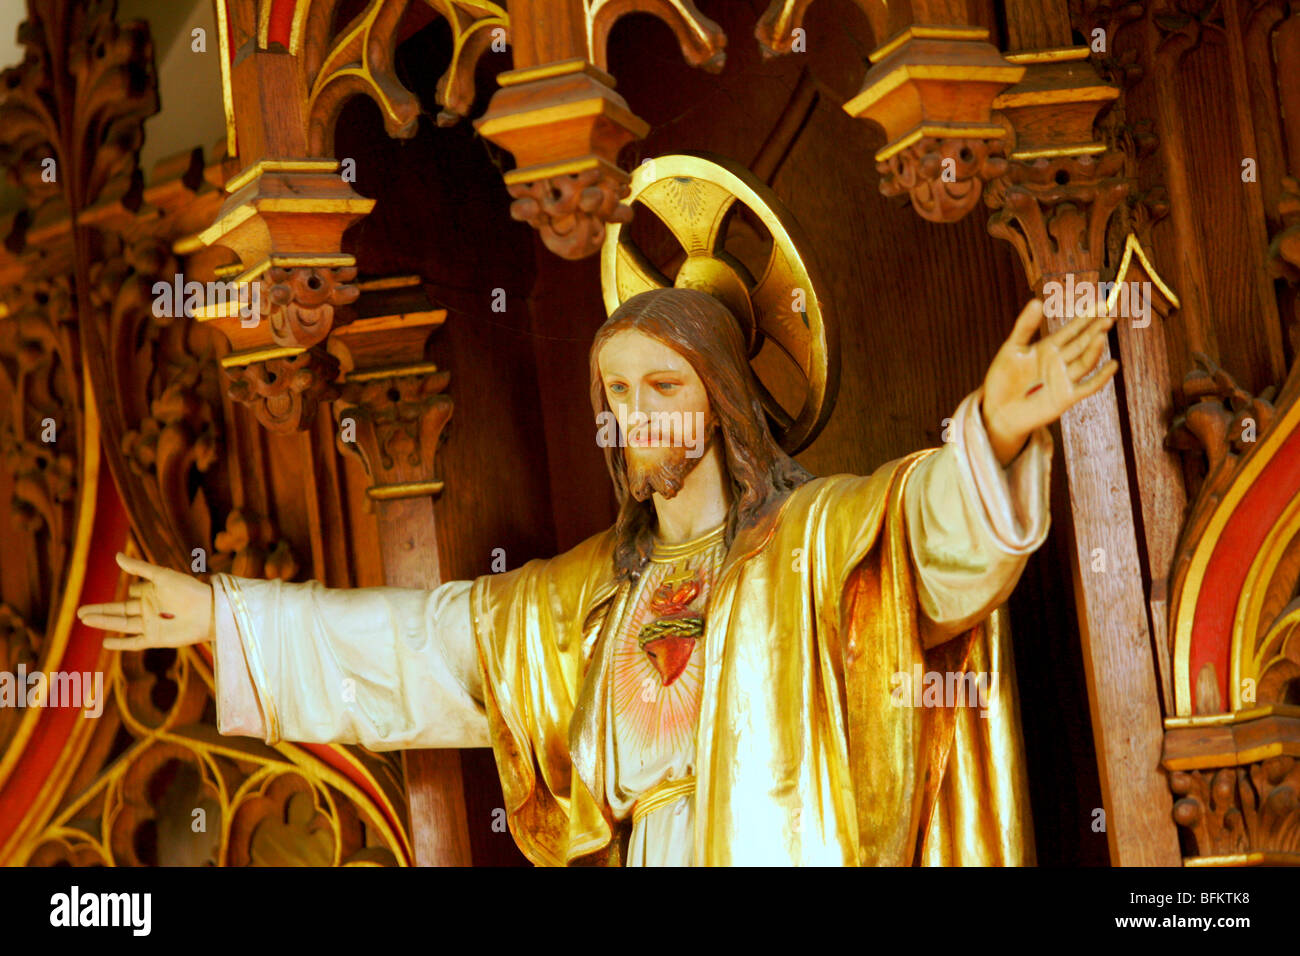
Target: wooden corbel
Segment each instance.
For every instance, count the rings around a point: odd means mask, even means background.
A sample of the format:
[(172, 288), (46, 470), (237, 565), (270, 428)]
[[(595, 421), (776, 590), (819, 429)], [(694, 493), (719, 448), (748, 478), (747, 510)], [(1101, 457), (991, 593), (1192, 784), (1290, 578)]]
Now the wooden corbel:
[(875, 155), (883, 195), (908, 195), (916, 212), (932, 222), (959, 221), (977, 205), (986, 181), (1005, 173), (1004, 143), (1009, 128), (993, 116), (993, 103), (1001, 92), (1022, 80), (1026, 67), (1008, 62), (989, 41), (988, 31), (980, 27), (921, 25), (906, 26), (870, 55), (871, 65), (860, 92), (843, 107), (851, 115), (874, 122), (883, 128), (888, 142)]
[(726, 37), (718, 25), (700, 13), (689, 0), (518, 0), (511, 4), (511, 40), (515, 69), (498, 75), (500, 87), (475, 127), (484, 137), (515, 155), (516, 168), (504, 176), (512, 198), (511, 216), (536, 228), (548, 249), (564, 258), (579, 259), (596, 253), (603, 243), (606, 224), (629, 222), (632, 209), (620, 202), (628, 193), (629, 173), (618, 166), (619, 153), (626, 145), (647, 135), (649, 127), (614, 89), (616, 82), (607, 69), (606, 46), (615, 22), (626, 13), (641, 12), (657, 16), (673, 31), (686, 62), (716, 74), (725, 64)]
[[(333, 335), (328, 348), (340, 362), (339, 397), (334, 410), (341, 427), (339, 450), (359, 457), (372, 483), (366, 492), (371, 501), (388, 502), (439, 495), (443, 484), (433, 478), (434, 457), (452, 410), (452, 400), (445, 394), (451, 374), (424, 360), (425, 343), (445, 319), (445, 310), (432, 308), (416, 277), (408, 277), (401, 286), (389, 279), (363, 284), (367, 291), (358, 307), (359, 318)], [(345, 422), (353, 424), (344, 434)]]
[(318, 347), (338, 322), (338, 310), (357, 299), (355, 258), (339, 252), (343, 231), (370, 211), (375, 202), (358, 195), (340, 174), (337, 160), (262, 160), (226, 183), (227, 199), (215, 223), (197, 237), (196, 245), (219, 246), (232, 250), (239, 262), (221, 270), (220, 277), (236, 295), (205, 304), (194, 317), (220, 330), (232, 347), (221, 363), (231, 381), (230, 396), (251, 407), (262, 425), (278, 433), (308, 428), (319, 402), (333, 397), (332, 382), (338, 366)]
[(504, 177), (513, 200), (511, 217), (528, 223), (539, 232), (548, 249), (564, 258), (579, 259), (595, 253), (603, 242), (606, 222), (629, 222), (632, 210), (619, 202), (628, 194), (630, 175), (616, 165), (619, 151), (627, 144), (646, 135), (650, 126), (631, 112), (624, 99), (614, 91), (614, 78), (580, 58), (513, 71), (499, 75), (500, 90), (494, 95), (486, 115), (474, 125), (483, 136), (514, 154), (518, 166)]

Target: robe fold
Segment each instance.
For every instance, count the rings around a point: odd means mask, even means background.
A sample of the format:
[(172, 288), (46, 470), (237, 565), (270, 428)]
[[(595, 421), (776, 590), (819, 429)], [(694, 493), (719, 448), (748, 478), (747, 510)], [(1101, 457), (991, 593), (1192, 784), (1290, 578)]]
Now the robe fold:
[[(953, 443), (886, 464), (871, 475), (816, 478), (787, 495), (733, 541), (710, 593), (705, 623), (701, 706), (696, 734), (693, 861), (698, 865), (1019, 865), (1034, 861), (1009, 635), (1001, 605), (1046, 533), (1051, 437), (1042, 429), (1007, 469), (997, 466), (979, 418), (976, 392), (955, 414)], [(217, 673), (220, 731), (373, 746), (473, 746), (491, 740), (512, 834), (529, 860), (545, 865), (622, 864), (630, 826), (610, 812), (604, 755), (608, 732), (607, 621), (619, 621), (631, 588), (613, 574), (611, 529), (554, 558), (424, 592), (388, 588), (346, 592), (217, 576)], [(907, 683), (934, 673), (945, 688), (966, 671), (992, 675), (987, 699), (917, 702)], [(350, 688), (351, 698), (340, 703), (339, 682)], [(349, 632), (364, 620), (364, 640)]]

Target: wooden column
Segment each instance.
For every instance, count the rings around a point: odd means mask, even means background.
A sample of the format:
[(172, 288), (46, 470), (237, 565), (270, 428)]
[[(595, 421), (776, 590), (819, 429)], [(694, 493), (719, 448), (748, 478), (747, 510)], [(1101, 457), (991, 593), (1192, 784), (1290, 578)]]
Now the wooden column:
[[(1161, 767), (1162, 717), (1148, 621), (1132, 495), (1128, 479), (1116, 388), (1113, 382), (1064, 414), (1060, 424), (1074, 520), (1076, 598), (1111, 860), (1116, 865), (1178, 865), (1180, 858), (1168, 783)], [(1131, 192), (1131, 183), (1123, 177), (1123, 154), (1105, 153), (1098, 157), (1065, 155), (1012, 162), (1007, 177), (990, 185), (991, 233), (1011, 241), (1022, 258), (1031, 287), (1041, 294), (1048, 283), (1061, 282), (1068, 289), (1099, 281), (1110, 217)], [(1057, 315), (1047, 323), (1054, 330), (1069, 321), (1070, 315)]]
[[(366, 301), (362, 319), (335, 331), (330, 347), (341, 363), (341, 398), (335, 405), (341, 448), (359, 455), (373, 483), (366, 491), (376, 510), (385, 580), (390, 586), (431, 589), (442, 583), (434, 502), (443, 484), (433, 478), (435, 454), (453, 406), (445, 392), (451, 375), (423, 359), (425, 341), (445, 317), (445, 311), (430, 309), (417, 284), (380, 290), (388, 304), (378, 307)], [(417, 865), (468, 865), (471, 859), (460, 755), (456, 750), (412, 750), (403, 752), (410, 826)]]
[[(422, 866), (447, 865), (468, 866), (471, 860), (460, 756), (457, 750), (405, 750), (402, 755), (407, 787), (409, 820), (416, 862)], [(430, 589), (441, 582), (433, 498), (427, 493), (413, 497), (379, 501), (377, 505), (381, 552), (386, 581), (390, 586)]]
[[(1163, 640), (1163, 594), (1148, 594), (1141, 558), (1143, 543), (1162, 583), (1169, 554), (1139, 537), (1140, 495), (1166, 506), (1179, 503), (1170, 489), (1172, 464), (1145, 446), (1137, 463), (1141, 488), (1130, 488), (1117, 387), (1114, 382), (1064, 414), (1060, 425), (1070, 493), (1075, 545), (1073, 563), (1078, 614), (1111, 861), (1117, 865), (1178, 865), (1180, 856), (1167, 777), (1160, 767), (1163, 710), (1157, 675), (1159, 642)], [(1089, 59), (1089, 48), (1067, 46), (1071, 28), (1064, 3), (1034, 0), (1016, 8), (1008, 23), (1010, 47), (1005, 59), (1026, 68), (1021, 82), (1001, 93), (993, 105), (1012, 125), (1014, 137), (1007, 174), (989, 186), (990, 232), (1012, 242), (1022, 260), (1030, 286), (1040, 295), (1051, 282), (1067, 291), (1103, 279), (1124, 279), (1120, 263), (1108, 258), (1114, 216), (1130, 210), (1135, 188), (1125, 154), (1097, 138), (1096, 119), (1102, 106), (1116, 99), (1121, 91), (1102, 80)], [(1129, 391), (1128, 414), (1138, 411), (1133, 441), (1153, 442), (1155, 407), (1169, 395), (1151, 395), (1168, 383), (1141, 381), (1153, 348), (1163, 353), (1163, 335), (1148, 335), (1152, 342), (1134, 343), (1131, 327), (1117, 332), (1127, 363), (1119, 371)], [(1073, 310), (1047, 318), (1049, 329), (1057, 329), (1072, 318)]]

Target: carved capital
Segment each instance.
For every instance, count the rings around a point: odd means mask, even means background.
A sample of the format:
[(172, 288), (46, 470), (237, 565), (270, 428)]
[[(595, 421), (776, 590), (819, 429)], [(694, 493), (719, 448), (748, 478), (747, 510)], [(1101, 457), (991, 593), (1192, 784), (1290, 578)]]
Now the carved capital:
[(1194, 851), (1186, 858), (1201, 864), (1238, 865), (1244, 863), (1276, 863), (1300, 861), (1300, 763), (1294, 755), (1281, 755), (1236, 766), (1176, 771), (1170, 775), (1170, 785), (1176, 799), (1173, 809), (1174, 820), (1183, 830)]
[(1174, 773), (1170, 780), (1172, 790), (1178, 798), (1174, 806), (1174, 819), (1193, 839), (1198, 856), (1216, 857), (1275, 852), (1300, 855), (1300, 846), (1293, 835), (1300, 824), (1300, 766), (1294, 756), (1279, 756), (1245, 766)]
[(989, 233), (1012, 243), (1021, 258), (1030, 287), (1037, 290), (1051, 278), (1073, 273), (1102, 273), (1107, 255), (1107, 231), (1113, 214), (1132, 193), (1134, 183), (1124, 175), (1125, 156), (1113, 151), (1098, 155), (1066, 156), (1011, 162), (1006, 175), (992, 182), (985, 191), (986, 204), (995, 211), (989, 222)]
[(358, 454), (374, 484), (366, 492), (373, 499), (383, 500), (438, 494), (442, 483), (432, 480), (434, 457), (453, 409), (452, 399), (445, 394), (451, 374), (426, 364), (369, 373), (353, 373), (344, 386), (342, 399), (336, 408), (340, 429), (339, 445), (342, 452)]
[(1007, 167), (1003, 143), (996, 139), (937, 138), (927, 136), (876, 165), (881, 176), (880, 190), (885, 196), (908, 195), (915, 211), (925, 219), (935, 222), (956, 222), (977, 206), (986, 181), (1005, 174)]
[(314, 420), (320, 403), (333, 400), (339, 394), (335, 382), (339, 367), (338, 360), (320, 347), (284, 355), (269, 355), (265, 358), (243, 364), (225, 364), (230, 357), (222, 361), (230, 382), (228, 393), (232, 399), (249, 407), (262, 425), (273, 432), (284, 433), (308, 429)]

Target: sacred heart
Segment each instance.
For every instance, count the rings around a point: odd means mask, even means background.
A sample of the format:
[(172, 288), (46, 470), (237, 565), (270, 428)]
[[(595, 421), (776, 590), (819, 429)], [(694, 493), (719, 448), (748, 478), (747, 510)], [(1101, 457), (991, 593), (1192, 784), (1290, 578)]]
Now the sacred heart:
[(686, 668), (695, 645), (695, 637), (673, 636), (654, 637), (641, 646), (661, 677), (662, 685), (666, 687), (672, 684)]
[(697, 639), (704, 632), (703, 616), (688, 606), (698, 595), (702, 587), (696, 575), (693, 579), (665, 581), (657, 590), (651, 600), (651, 610), (657, 615), (656, 619), (642, 627), (638, 640), (640, 646), (660, 675), (664, 687), (670, 686), (683, 672), (689, 661)]

